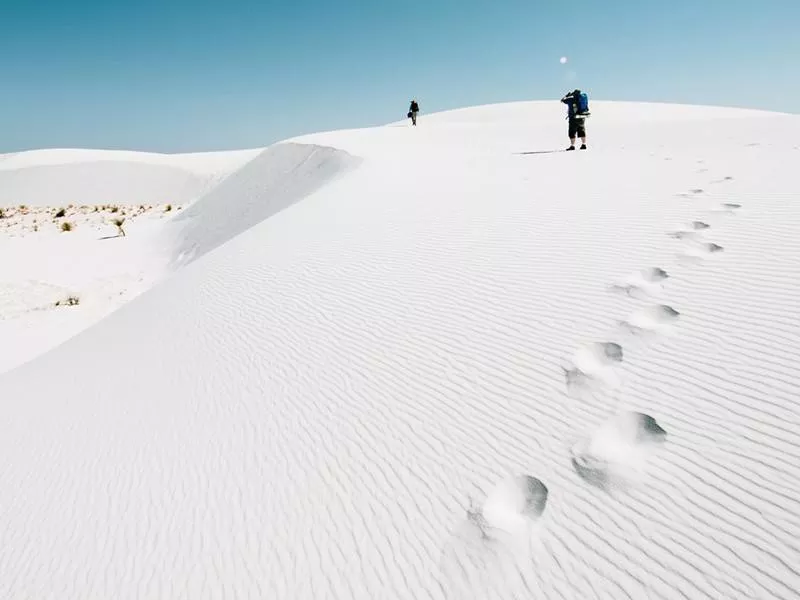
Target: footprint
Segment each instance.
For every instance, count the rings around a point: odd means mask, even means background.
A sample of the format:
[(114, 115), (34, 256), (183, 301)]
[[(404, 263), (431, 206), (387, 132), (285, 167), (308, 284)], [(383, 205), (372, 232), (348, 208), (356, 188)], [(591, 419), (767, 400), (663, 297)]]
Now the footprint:
[(701, 243), (694, 243), (687, 245), (681, 256), (691, 259), (701, 259), (713, 255), (721, 253), (724, 251), (724, 247), (715, 243), (705, 242)]
[(649, 332), (662, 333), (667, 333), (671, 332), (673, 325), (680, 319), (680, 313), (670, 306), (662, 304), (643, 308), (633, 313), (624, 321), (619, 324), (636, 334)]
[(621, 345), (613, 342), (599, 342), (589, 344), (577, 350), (573, 358), (573, 367), (564, 369), (566, 382), (568, 389), (585, 386), (593, 379), (612, 387), (618, 387), (620, 379), (613, 369), (623, 361), (624, 353)]
[(690, 189), (690, 193), (696, 195), (701, 194), (705, 192), (705, 190), (701, 188)]
[(738, 203), (730, 202), (721, 203), (715, 204), (709, 208), (710, 213), (718, 213), (727, 214), (735, 214), (742, 209), (742, 205)]
[(636, 412), (624, 412), (611, 418), (590, 435), (574, 444), (571, 449), (571, 461), (576, 473), (586, 482), (607, 492), (618, 490), (625, 491), (641, 483), (644, 477), (649, 459), (666, 440), (666, 432), (652, 416)]
[[(528, 475), (509, 476), (500, 481), (478, 507), (471, 500), (465, 518), (461, 519), (453, 531), (449, 541), (444, 545), (440, 567), (447, 597), (460, 600), (471, 597), (519, 597), (515, 594), (526, 588), (524, 572), (532, 567), (531, 545), (535, 538), (540, 520), (546, 508), (549, 493), (547, 487), (541, 480)], [(487, 595), (476, 594), (479, 590)]]
[(691, 224), (691, 230), (679, 230), (666, 234), (670, 237), (681, 240), (686, 239), (696, 239), (702, 235), (700, 233), (710, 228), (710, 225), (702, 221), (695, 220)]
[(622, 281), (614, 284), (610, 287), (611, 291), (623, 293), (635, 297), (659, 296), (663, 291), (663, 284), (670, 276), (666, 271), (658, 267), (655, 267), (631, 274)]
[(670, 237), (681, 240), (688, 239), (696, 239), (700, 234), (696, 231), (691, 231), (679, 230), (677, 231), (671, 232), (667, 234)]
[(538, 520), (544, 513), (548, 497), (548, 488), (540, 479), (527, 475), (506, 478), (497, 484), (485, 500), (482, 510), (482, 518), (489, 531), (498, 530), (514, 535), (522, 532), (530, 524)]

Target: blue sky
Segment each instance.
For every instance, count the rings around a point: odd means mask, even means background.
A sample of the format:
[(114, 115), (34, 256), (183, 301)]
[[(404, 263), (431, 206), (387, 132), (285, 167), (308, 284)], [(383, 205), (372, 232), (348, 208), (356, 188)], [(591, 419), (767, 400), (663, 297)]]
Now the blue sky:
[[(557, 98), (577, 84), (595, 99), (666, 101), (761, 108), (800, 113), (800, 34), (800, 0), (429, 0), (425, 2), (286, 0), (4, 0), (0, 29), (0, 152), (45, 147), (122, 148), (171, 152), (256, 147), (301, 133), (381, 124), (403, 118), (412, 95), (419, 99), (423, 112), (501, 101)], [(564, 54), (571, 60), (565, 67), (557, 60)]]

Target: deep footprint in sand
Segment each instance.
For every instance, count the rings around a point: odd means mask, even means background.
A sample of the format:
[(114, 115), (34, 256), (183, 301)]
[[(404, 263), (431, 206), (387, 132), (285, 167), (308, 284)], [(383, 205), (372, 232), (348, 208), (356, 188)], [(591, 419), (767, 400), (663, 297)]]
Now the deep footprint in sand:
[(496, 484), (482, 502), (475, 506), (471, 498), (464, 525), (469, 529), (474, 529), (480, 539), (486, 541), (529, 533), (530, 526), (536, 523), (543, 515), (546, 509), (549, 492), (547, 486), (538, 478), (528, 475), (506, 476)]
[(680, 230), (668, 233), (668, 236), (677, 239), (681, 240), (690, 239), (696, 239), (699, 235), (697, 231), (691, 231)]
[(535, 539), (540, 520), (546, 508), (549, 493), (547, 487), (540, 479), (527, 475), (518, 475), (505, 478), (495, 485), (484, 501), (476, 507), (471, 504), (464, 519), (459, 522), (443, 549), (440, 567), (447, 597), (461, 600), (472, 597), (485, 597), (481, 594), (498, 594), (502, 597), (516, 597), (510, 592), (526, 588), (521, 572), (531, 566), (531, 542)]
[(742, 209), (742, 205), (738, 203), (730, 202), (724, 202), (726, 203), (721, 203), (711, 208), (711, 212), (715, 213), (734, 214), (738, 213)]
[(663, 291), (663, 287), (664, 283), (670, 276), (665, 270), (658, 267), (653, 267), (630, 275), (623, 280), (616, 283), (611, 286), (611, 291), (619, 292), (638, 297), (659, 296)]
[(704, 231), (710, 228), (710, 225), (702, 221), (696, 221), (692, 221), (690, 229), (684, 229), (671, 232), (667, 234), (670, 237), (681, 240), (692, 240), (701, 239)]
[(680, 313), (669, 305), (660, 304), (653, 306), (649, 306), (638, 310), (633, 313), (624, 321), (620, 323), (621, 326), (636, 334), (651, 333), (661, 333), (666, 334), (671, 333), (674, 325), (680, 317)]
[(702, 232), (695, 230), (690, 231), (684, 230), (680, 230), (671, 232), (667, 235), (675, 239), (691, 241), (701, 239), (702, 237)]
[(701, 259), (724, 252), (724, 247), (718, 244), (709, 242), (704, 242), (700, 243), (693, 243), (687, 244), (681, 255), (685, 258), (696, 260)]
[(614, 368), (623, 362), (624, 354), (622, 346), (614, 342), (596, 342), (587, 345), (577, 350), (573, 358), (571, 367), (564, 369), (566, 382), (568, 389), (585, 386), (591, 381), (599, 381), (611, 387), (617, 387), (620, 382)]
[(576, 473), (586, 482), (607, 492), (629, 489), (643, 482), (646, 474), (646, 469), (651, 456), (665, 443), (667, 434), (652, 416), (636, 412), (623, 412), (611, 418), (591, 434), (573, 445), (571, 449), (571, 461)]
[(514, 535), (531, 523), (538, 520), (544, 513), (548, 497), (548, 488), (540, 479), (527, 475), (522, 475), (507, 478), (497, 484), (484, 502), (482, 514), (486, 524), (490, 529), (501, 530)]

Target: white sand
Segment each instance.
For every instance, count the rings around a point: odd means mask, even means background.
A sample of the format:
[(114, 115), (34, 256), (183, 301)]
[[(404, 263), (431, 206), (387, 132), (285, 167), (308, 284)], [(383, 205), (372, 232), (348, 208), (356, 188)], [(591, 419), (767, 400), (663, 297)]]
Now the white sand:
[[(589, 152), (539, 153), (566, 146), (564, 113), (556, 103), (517, 103), (422, 116), (415, 130), (407, 125), (306, 136), (249, 157), (201, 196), (167, 219), (155, 210), (124, 238), (84, 240), (86, 250), (55, 271), (44, 270), (42, 254), (67, 253), (67, 232), (38, 243), (34, 232), (0, 242), (4, 268), (30, 286), (30, 298), (52, 299), (48, 284), (83, 294), (103, 279), (141, 273), (137, 297), (70, 340), (0, 377), (0, 598), (504, 598), (796, 598), (800, 580), (800, 186), (795, 175), (800, 117), (728, 109), (593, 102)], [(66, 316), (39, 329), (53, 348), (76, 323)], [(34, 304), (1, 300), (6, 322)], [(4, 349), (25, 343), (25, 333), (0, 329)], [(40, 314), (71, 316), (82, 304)], [(153, 198), (164, 182), (140, 182)], [(88, 292), (106, 312), (119, 306)]]

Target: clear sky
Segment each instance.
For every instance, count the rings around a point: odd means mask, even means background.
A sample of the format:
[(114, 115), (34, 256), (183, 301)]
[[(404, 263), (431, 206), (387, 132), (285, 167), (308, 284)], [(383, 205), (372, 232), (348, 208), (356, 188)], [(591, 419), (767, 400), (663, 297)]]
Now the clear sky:
[[(800, 113), (800, 0), (430, 0), (405, 3), (373, 0), (2, 0), (0, 23), (0, 152), (46, 147), (122, 148), (171, 152), (256, 147), (302, 133), (381, 124), (404, 118), (410, 97), (417, 97), (424, 112), (501, 101), (556, 98), (576, 86), (588, 91), (593, 99), (663, 101), (761, 108)], [(558, 63), (561, 56), (570, 57), (567, 66)]]

